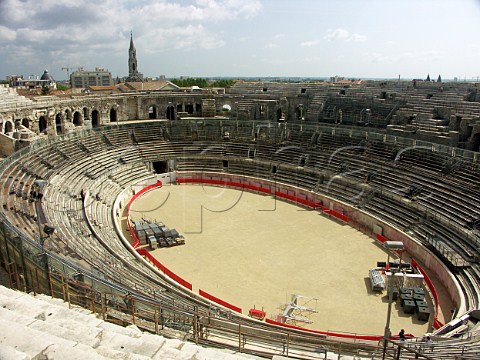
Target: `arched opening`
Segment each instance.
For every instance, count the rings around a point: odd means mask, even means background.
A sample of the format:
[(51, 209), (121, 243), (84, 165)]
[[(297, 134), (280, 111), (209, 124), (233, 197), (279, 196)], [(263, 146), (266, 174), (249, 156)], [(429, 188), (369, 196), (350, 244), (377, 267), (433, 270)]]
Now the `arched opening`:
[(338, 109), (337, 113), (336, 114), (335, 123), (338, 124), (342, 124), (343, 122), (343, 111), (342, 109)]
[(83, 110), (83, 118), (85, 119), (89, 119), (89, 112), (87, 107), (84, 107)]
[(22, 125), (23, 126), (28, 129), (30, 125), (30, 120), (28, 118), (24, 118), (21, 123)]
[(357, 125), (362, 126), (370, 126), (371, 112), (372, 111), (368, 108), (363, 108), (360, 113), (360, 119), (357, 123)]
[(157, 117), (157, 108), (154, 106), (150, 106), (148, 110), (148, 118), (151, 119), (156, 119)]
[(282, 109), (280, 108), (278, 108), (276, 112), (276, 120), (279, 121), (283, 121), (285, 120), (283, 114)]
[(188, 104), (186, 105), (185, 106), (185, 112), (187, 112), (189, 114), (193, 114), (194, 110), (194, 108), (193, 104)]
[(63, 134), (63, 120), (62, 113), (61, 115), (60, 113), (56, 115), (55, 120), (56, 133), (59, 134)]
[(166, 110), (166, 116), (168, 120), (175, 120), (175, 108), (172, 106), (168, 106)]
[(111, 108), (110, 111), (110, 122), (116, 122), (117, 120), (117, 110), (113, 108)]
[(39, 119), (39, 132), (42, 133), (46, 131), (47, 127), (47, 121), (45, 117), (43, 116), (42, 115)]
[(65, 120), (71, 122), (72, 118), (72, 113), (70, 109), (66, 109), (65, 112)]
[(472, 143), (473, 145), (472, 150), (477, 152), (480, 151), (480, 133), (476, 133), (472, 138)]
[(303, 105), (298, 105), (300, 106), (297, 106), (295, 111), (296, 115), (296, 120), (303, 120)]
[(5, 124), (4, 134), (5, 133), (9, 133), (13, 132), (13, 123), (11, 121), (7, 121)]
[(79, 111), (75, 111), (73, 115), (73, 123), (75, 126), (79, 126), (83, 125), (83, 121), (81, 113)]
[(259, 114), (261, 118), (264, 118), (266, 114), (266, 106), (262, 104), (262, 105), (259, 106)]
[(92, 127), (98, 127), (100, 124), (100, 118), (98, 110), (93, 110), (91, 114)]

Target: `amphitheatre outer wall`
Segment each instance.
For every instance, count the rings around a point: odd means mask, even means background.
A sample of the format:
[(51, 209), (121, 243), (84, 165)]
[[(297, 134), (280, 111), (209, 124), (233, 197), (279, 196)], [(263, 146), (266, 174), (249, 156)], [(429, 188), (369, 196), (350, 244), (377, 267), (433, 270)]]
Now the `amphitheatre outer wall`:
[[(478, 151), (480, 132), (475, 107), (479, 97), (468, 93), (468, 85), (457, 84), (452, 89), (452, 95), (456, 91), (464, 92), (469, 101), (462, 111), (460, 101), (453, 107), (447, 103), (442, 107), (436, 107), (430, 116), (434, 118), (439, 116), (450, 124), (440, 130), (419, 128), (414, 132), (410, 130), (408, 111), (413, 105), (409, 104), (409, 82), (383, 84), (369, 82), (367, 86), (340, 88), (335, 84), (284, 84), (263, 82), (233, 89), (226, 93), (207, 90), (199, 92), (187, 91), (174, 93), (158, 91), (105, 94), (93, 94), (25, 97), (16, 95), (16, 90), (2, 85), (0, 89), (0, 99), (5, 91), (12, 95), (3, 104), (0, 100), (0, 132), (4, 135), (0, 138), (0, 150), (4, 156), (29, 143), (35, 134), (62, 135), (72, 131), (142, 119), (146, 120), (163, 119), (174, 120), (187, 117), (212, 117), (224, 115), (236, 120), (297, 121), (335, 123), (354, 126), (365, 120), (365, 111), (369, 112), (380, 121), (372, 126), (384, 129), (390, 134), (453, 146), (459, 146)], [(417, 87), (411, 95), (413, 101), (424, 94), (427, 99), (445, 94), (438, 101), (442, 101), (449, 94), (438, 92), (438, 85), (430, 84), (423, 88)], [(403, 100), (398, 100), (397, 93), (405, 94)], [(228, 105), (231, 110), (224, 112), (224, 105)]]

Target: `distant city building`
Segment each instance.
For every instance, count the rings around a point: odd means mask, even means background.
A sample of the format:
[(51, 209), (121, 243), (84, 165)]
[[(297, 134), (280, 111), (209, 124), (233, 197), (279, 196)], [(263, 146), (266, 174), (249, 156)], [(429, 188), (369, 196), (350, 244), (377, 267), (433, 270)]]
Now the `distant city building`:
[(133, 34), (131, 33), (130, 45), (129, 50), (129, 58), (128, 60), (129, 74), (128, 78), (125, 80), (128, 82), (139, 82), (143, 81), (143, 74), (138, 72), (138, 67), (136, 55), (136, 50), (133, 41)]
[(337, 75), (336, 76), (330, 77), (330, 82), (335, 83), (339, 82), (340, 81), (345, 80), (345, 78)]
[(72, 88), (86, 88), (90, 86), (110, 86), (114, 85), (111, 73), (109, 71), (102, 68), (96, 68), (95, 71), (88, 71), (81, 69), (74, 72), (70, 75), (70, 82)]
[(132, 82), (126, 82), (118, 86), (119, 90), (124, 92), (131, 91), (179, 91), (181, 88), (167, 80), (158, 80), (154, 81)]
[(49, 74), (48, 70), (44, 70), (44, 72), (41, 77), (34, 75), (29, 75), (28, 79), (24, 79), (23, 75), (15, 75), (7, 76), (6, 80), (8, 81), (10, 86), (19, 88), (28, 89), (42, 88), (46, 87), (50, 89), (52, 88), (55, 89), (56, 87), (56, 83), (52, 76)]

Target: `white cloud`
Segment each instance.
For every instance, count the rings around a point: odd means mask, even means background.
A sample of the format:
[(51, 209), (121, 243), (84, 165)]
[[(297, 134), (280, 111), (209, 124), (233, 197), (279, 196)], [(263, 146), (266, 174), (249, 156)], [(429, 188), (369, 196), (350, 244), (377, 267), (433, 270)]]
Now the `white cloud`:
[(260, 0), (195, 0), (198, 5), (197, 9), (208, 18), (226, 19), (237, 18), (235, 17), (250, 18), (256, 16), (261, 8)]
[(325, 37), (326, 39), (330, 41), (339, 40), (345, 40), (349, 37), (349, 33), (347, 30), (340, 28), (338, 28), (334, 30), (330, 29), (328, 29), (327, 34)]
[(330, 29), (327, 30), (327, 34), (323, 37), (329, 41), (344, 41), (363, 42), (367, 40), (367, 36), (365, 35), (360, 34), (356, 33), (351, 34), (346, 30), (342, 28), (338, 28), (334, 30)]
[(274, 48), (278, 48), (279, 46), (280, 45), (271, 42), (269, 44), (268, 42), (265, 46), (266, 48), (270, 48), (270, 49)]
[(15, 40), (17, 35), (15, 31), (8, 28), (0, 25), (0, 41), (2, 40), (9, 41), (13, 41)]
[(363, 42), (367, 40), (367, 39), (366, 35), (356, 34), (352, 34), (348, 40), (349, 41), (359, 42)]
[(320, 41), (318, 40), (311, 40), (309, 41), (305, 41), (300, 43), (300, 46), (305, 47), (311, 47), (319, 44)]
[(0, 51), (9, 56), (0, 61), (0, 67), (6, 68), (5, 64), (9, 64), (11, 68), (16, 68), (22, 54), (30, 54), (29, 65), (34, 66), (33, 58), (40, 58), (45, 64), (52, 64), (60, 59), (90, 66), (110, 66), (103, 63), (101, 59), (111, 59), (125, 54), (128, 48), (130, 32), (132, 29), (141, 67), (142, 55), (160, 53), (174, 49), (211, 50), (225, 46), (225, 32), (216, 30), (217, 25), (240, 19), (249, 19), (257, 15), (263, 7), (260, 0), (169, 0), (156, 1), (104, 0), (42, 0), (40, 7), (38, 0), (0, 0)]

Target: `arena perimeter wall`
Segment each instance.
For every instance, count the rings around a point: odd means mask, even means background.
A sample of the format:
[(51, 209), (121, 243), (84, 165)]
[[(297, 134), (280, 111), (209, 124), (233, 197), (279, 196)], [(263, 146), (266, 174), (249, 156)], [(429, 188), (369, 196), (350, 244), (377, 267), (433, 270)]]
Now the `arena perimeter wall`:
[[(380, 220), (346, 204), (328, 197), (291, 186), (252, 177), (213, 173), (192, 173), (176, 172), (168, 174), (168, 178), (179, 184), (205, 184), (213, 186), (224, 186), (277, 197), (282, 200), (289, 201), (310, 209), (321, 211), (324, 215), (345, 223), (376, 238), (381, 243), (389, 240), (402, 241), (406, 249), (411, 256), (425, 264), (440, 280), (447, 290), (459, 313), (465, 312), (465, 303), (459, 285), (442, 262), (425, 248), (400, 230), (385, 224)], [(129, 244), (137, 255), (175, 282), (194, 294), (192, 290), (192, 284), (169, 270), (149, 254), (148, 250), (138, 248), (138, 241), (135, 236), (128, 217), (128, 226), (134, 242)], [(159, 175), (156, 179), (141, 183), (132, 188), (131, 192), (125, 191), (118, 197), (113, 210), (118, 216), (118, 211), (126, 204), (128, 213), (129, 208), (136, 198), (147, 192), (162, 186), (162, 182), (157, 179), (165, 180), (165, 176)], [(418, 268), (425, 277), (425, 281), (434, 301), (435, 308), (434, 329), (440, 328), (443, 324), (438, 318), (438, 297), (435, 287), (425, 271), (413, 260), (411, 264)], [(199, 295), (238, 313), (243, 313), (241, 309), (200, 289)], [(281, 326), (289, 326), (269, 320), (269, 323)], [(352, 336), (352, 334), (340, 334), (344, 337)], [(320, 334), (324, 332), (312, 330)], [(129, 202), (128, 198), (133, 195)], [(334, 337), (334, 334), (327, 334)]]

